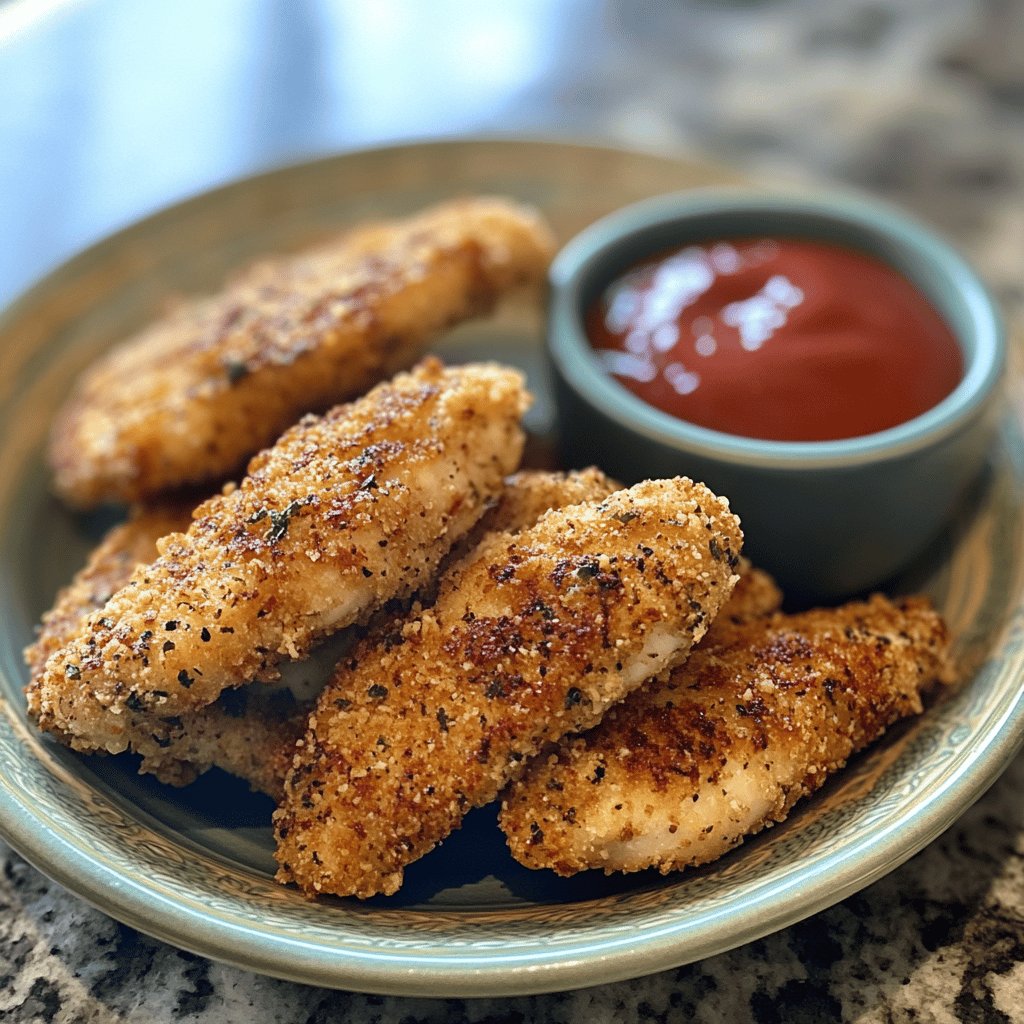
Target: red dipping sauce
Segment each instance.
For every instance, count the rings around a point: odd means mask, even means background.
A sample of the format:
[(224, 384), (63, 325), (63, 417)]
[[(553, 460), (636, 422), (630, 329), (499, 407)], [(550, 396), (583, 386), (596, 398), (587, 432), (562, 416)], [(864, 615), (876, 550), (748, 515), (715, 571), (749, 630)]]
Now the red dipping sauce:
[(822, 242), (781, 238), (728, 240), (694, 245), (638, 264), (612, 283), (586, 313), (586, 332), (605, 368), (640, 398), (684, 421), (728, 433), (766, 440), (824, 441), (865, 435), (901, 424), (932, 408), (955, 388), (964, 373), (962, 355), (950, 328), (915, 286), (881, 261), (857, 251)]

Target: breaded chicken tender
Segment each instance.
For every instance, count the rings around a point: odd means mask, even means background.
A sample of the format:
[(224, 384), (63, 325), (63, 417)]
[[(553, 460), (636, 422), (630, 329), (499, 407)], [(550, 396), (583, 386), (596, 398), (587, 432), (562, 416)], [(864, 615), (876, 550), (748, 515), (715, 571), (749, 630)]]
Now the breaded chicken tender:
[(398, 890), (405, 865), (426, 853), (458, 826), (469, 809), (488, 803), (544, 743), (595, 724), (607, 708), (648, 679), (677, 666), (703, 634), (733, 587), (742, 533), (727, 504), (702, 485), (679, 479), (645, 482), (604, 499), (549, 512), (532, 529), (491, 535), (443, 578), (436, 604), (373, 646), (358, 645), (320, 697), (286, 783), (284, 803), (275, 816), (280, 881), (295, 881), (309, 896), (326, 893), (364, 897)]
[(611, 711), (594, 730), (563, 742), (555, 754), (537, 758), (505, 794), (500, 820), (514, 858), (530, 868), (549, 868), (565, 876), (590, 868), (627, 872), (653, 867), (664, 873), (712, 861), (760, 830), (784, 819), (796, 802), (821, 786), (852, 754), (878, 738), (891, 723), (922, 710), (921, 694), (934, 683), (951, 679), (946, 626), (925, 600), (910, 599), (895, 603), (876, 595), (870, 601), (794, 615), (779, 614), (735, 625), (717, 622), (705, 644), (665, 682), (647, 687)]
[(622, 486), (594, 466), (585, 469), (565, 472), (541, 470), (523, 470), (509, 477), (503, 491), (469, 536), (470, 540), (479, 543), (487, 532), (513, 532), (535, 524), (546, 512), (585, 502), (606, 498)]
[[(210, 706), (176, 718), (159, 718), (139, 712), (122, 716), (130, 748), (143, 756), (139, 772), (151, 773), (171, 785), (185, 785), (213, 766), (245, 779), (255, 789), (280, 798), (283, 780), (295, 742), (304, 731), (309, 708), (287, 691), (261, 687), (232, 690)], [(67, 587), (59, 593), (53, 608), (44, 615), (36, 641), (24, 651), (32, 680), (41, 677), (48, 657), (77, 635), (91, 615), (128, 582), (136, 567), (156, 560), (158, 540), (166, 535), (188, 529), (193, 503), (176, 503), (139, 508), (128, 521), (111, 529)], [(30, 716), (39, 717), (39, 687), (30, 685), (27, 689)], [(75, 747), (76, 737), (66, 734), (60, 738)]]
[(487, 311), (514, 286), (542, 282), (553, 248), (552, 234), (535, 210), (498, 198), (478, 198), (441, 204), (408, 219), (362, 228), (305, 253), (261, 263), (241, 274), (218, 295), (186, 305), (112, 351), (84, 375), (54, 424), (50, 454), (59, 494), (79, 507), (107, 500), (134, 501), (184, 483), (224, 479), (301, 416), (358, 396), (377, 382), (411, 365), (440, 330)]
[(447, 369), (432, 359), (373, 390), (363, 398), (320, 417), (309, 416), (251, 462), (242, 485), (199, 506), (187, 531), (162, 538), (155, 562), (138, 568), (125, 586), (89, 618), (80, 632), (50, 656), (40, 677), (29, 686), (41, 727), (72, 735), (77, 749), (124, 750), (128, 744), (125, 721), (130, 712), (168, 718), (211, 704), (223, 690), (256, 679), (271, 680), (278, 660), (303, 658), (319, 639), (367, 618), (388, 600), (408, 596), (432, 576), (454, 542), (473, 526), (518, 460), (524, 442), (519, 420), (528, 402), (519, 373), (489, 363)]
[[(89, 614), (103, 606), (130, 578), (136, 566), (150, 562), (156, 557), (158, 540), (166, 535), (188, 529), (194, 504), (160, 504), (136, 509), (130, 519), (112, 528), (90, 555), (86, 564), (58, 594), (52, 608), (43, 615), (36, 639), (24, 652), (24, 658), (33, 680), (41, 676), (48, 658), (78, 634)], [(30, 698), (38, 693), (31, 689)]]

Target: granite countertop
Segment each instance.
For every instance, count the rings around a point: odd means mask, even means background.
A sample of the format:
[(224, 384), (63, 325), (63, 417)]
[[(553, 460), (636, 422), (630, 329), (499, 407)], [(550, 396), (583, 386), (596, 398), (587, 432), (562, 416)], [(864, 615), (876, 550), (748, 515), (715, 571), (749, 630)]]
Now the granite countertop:
[[(220, 21), (198, 0), (163, 8), (99, 0), (67, 11), (0, 2), (0, 80), (9, 99), (0, 111), (0, 297), (7, 298), (56, 260), (117, 225), (192, 191), (278, 162), (402, 135), (494, 131), (561, 133), (702, 152), (760, 174), (851, 183), (896, 200), (938, 226), (976, 261), (1014, 319), (1024, 310), (1024, 6), (1016, 0), (861, 0), (663, 4), (558, 5), (558, 14), (523, 4), (519, 14), (470, 14), (453, 3), (436, 5), (434, 27), (471, 26), (502, 41), (473, 101), (456, 88), (459, 69), (443, 62), (443, 32), (416, 36), (429, 59), (417, 59), (369, 115), (340, 101), (359, 89), (338, 76), (358, 47), (341, 45), (353, 33), (387, 48), (399, 45), (328, 3), (225, 2)], [(988, 1022), (1024, 1020), (1024, 759), (1020, 756), (1001, 779), (946, 834), (889, 876), (811, 919), (733, 951), (652, 977), (563, 994), (474, 1001), (377, 997), (308, 988), (213, 963), (150, 939), (90, 908), (0, 845), (0, 1021), (381, 1022), (743, 1021)], [(259, 104), (247, 135), (218, 132), (202, 106), (227, 110), (231, 102)], [(194, 68), (185, 76), (163, 51), (187, 36)], [(140, 100), (104, 77), (123, 64), (137, 77)], [(529, 74), (521, 68), (523, 52), (537, 56)], [(318, 73), (301, 77), (311, 53)], [(136, 175), (140, 159), (153, 172)]]

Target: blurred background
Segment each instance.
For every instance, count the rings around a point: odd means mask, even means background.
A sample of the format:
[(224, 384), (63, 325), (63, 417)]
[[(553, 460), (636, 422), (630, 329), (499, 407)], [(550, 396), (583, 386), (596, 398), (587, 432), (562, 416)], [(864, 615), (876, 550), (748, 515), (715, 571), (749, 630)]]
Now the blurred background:
[(902, 202), (954, 237), (974, 257), (1009, 302), (1021, 297), (1015, 281), (1024, 251), (1024, 7), (1018, 0), (667, 0), (639, 3), (622, 0), (18, 0), (0, 0), (0, 305), (72, 252), (153, 210), (230, 179), (312, 156), (397, 140), (468, 134), (559, 135), (700, 154), (747, 169), (761, 179), (804, 176), (853, 183)]

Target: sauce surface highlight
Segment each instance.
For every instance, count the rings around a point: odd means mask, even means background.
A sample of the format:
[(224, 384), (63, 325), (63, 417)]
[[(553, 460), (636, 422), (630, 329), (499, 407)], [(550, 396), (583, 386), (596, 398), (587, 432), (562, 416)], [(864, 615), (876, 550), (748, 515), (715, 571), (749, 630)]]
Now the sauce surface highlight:
[(916, 287), (883, 262), (858, 251), (816, 241), (782, 238), (731, 240), (698, 244), (639, 263), (614, 281), (586, 313), (586, 332), (605, 369), (643, 400), (685, 421), (724, 432), (766, 440), (823, 441), (866, 435), (906, 422), (933, 407), (956, 387), (963, 374), (962, 355), (950, 328)]

